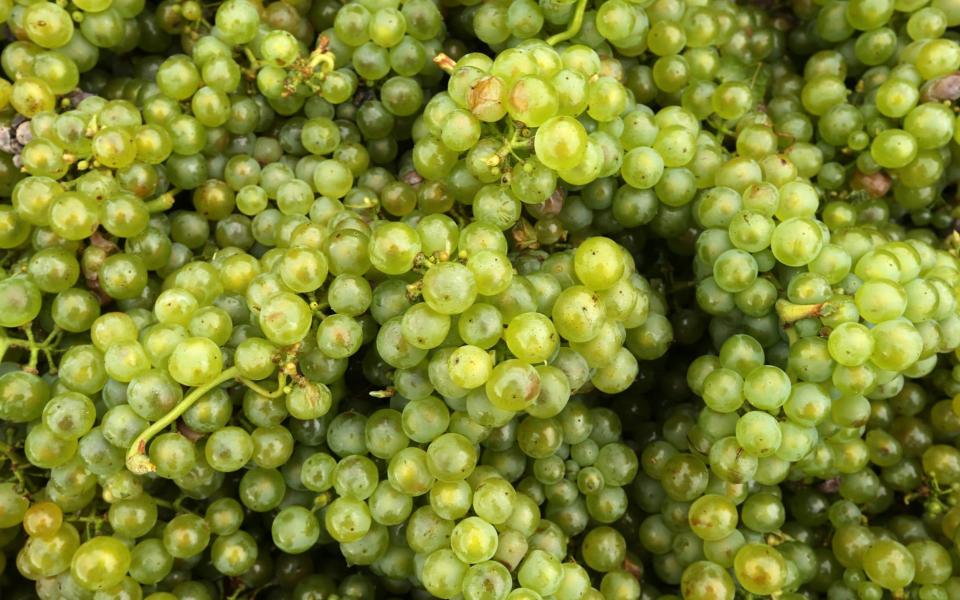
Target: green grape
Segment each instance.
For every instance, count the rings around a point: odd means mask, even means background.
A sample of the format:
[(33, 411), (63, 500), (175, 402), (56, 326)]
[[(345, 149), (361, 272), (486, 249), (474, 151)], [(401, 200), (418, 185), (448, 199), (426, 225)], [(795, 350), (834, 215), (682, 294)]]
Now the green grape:
[(222, 574), (230, 576), (238, 576), (244, 573), (256, 562), (259, 551), (255, 539), (247, 532), (241, 530), (233, 533), (220, 536), (213, 543), (211, 547), (211, 561), (215, 569)]
[(663, 157), (652, 148), (644, 147), (636, 147), (625, 154), (621, 174), (628, 185), (638, 189), (648, 189), (654, 187), (659, 181), (664, 173), (665, 163)]
[(590, 568), (600, 572), (607, 572), (621, 565), (626, 552), (626, 544), (621, 534), (608, 526), (600, 526), (590, 530), (583, 539), (582, 550), (584, 560)]
[(752, 411), (745, 414), (738, 420), (736, 428), (736, 437), (741, 446), (748, 452), (759, 457), (771, 456), (781, 445), (782, 435), (776, 419), (767, 413), (760, 411)]
[(53, 435), (65, 439), (78, 439), (89, 431), (94, 425), (96, 421), (96, 412), (92, 401), (86, 396), (73, 392), (69, 392), (53, 397), (44, 407), (42, 415), (43, 422)]
[(524, 409), (536, 399), (540, 392), (540, 377), (534, 368), (528, 364), (517, 359), (513, 359), (496, 364), (485, 385), (486, 394), (492, 404), (502, 410), (520, 411)]
[(351, 188), (353, 183), (353, 177), (349, 169), (340, 161), (333, 159), (327, 159), (318, 163), (314, 171), (313, 182), (315, 189), (322, 194), (331, 198), (338, 199), (346, 195)]
[(311, 312), (306, 302), (299, 297), (289, 292), (281, 292), (269, 298), (260, 309), (259, 323), (261, 328), (268, 339), (273, 342), (280, 345), (288, 345), (293, 344), (303, 339), (309, 330), (312, 319)]
[(505, 98), (505, 107), (510, 117), (531, 127), (539, 127), (557, 114), (559, 107), (559, 100), (558, 95), (551, 84), (538, 77), (532, 76), (523, 76), (514, 82)]
[(914, 581), (923, 584), (935, 583), (945, 581), (950, 572), (949, 564), (944, 561), (948, 557), (946, 550), (935, 541), (913, 541), (907, 547), (913, 556), (917, 567)]
[[(33, 76), (26, 75), (16, 80), (9, 93), (9, 104), (19, 113), (26, 117), (34, 117), (41, 113), (47, 112), (53, 109), (56, 98), (48, 82)], [(42, 4), (39, 10), (43, 10)]]
[(907, 301), (906, 293), (900, 285), (892, 281), (884, 279), (868, 280), (859, 288), (854, 296), (857, 308), (863, 318), (874, 323), (878, 323), (900, 317), (906, 309)]
[(533, 549), (524, 559), (518, 571), (518, 581), (523, 586), (542, 595), (549, 595), (557, 591), (562, 581), (563, 573), (560, 561), (550, 554), (540, 549)]
[(99, 217), (99, 208), (95, 199), (80, 192), (65, 192), (55, 198), (49, 209), (49, 217), (51, 229), (62, 238), (70, 240), (78, 240), (83, 239), (92, 234), (98, 223)]
[(707, 494), (695, 500), (689, 510), (689, 520), (691, 528), (697, 536), (706, 541), (721, 541), (735, 531), (738, 520), (736, 505), (728, 498), (714, 494)]
[(923, 345), (921, 336), (910, 322), (904, 319), (894, 319), (879, 324), (869, 331), (874, 343), (871, 360), (874, 365), (882, 369), (896, 372), (905, 370), (915, 363), (921, 356)]
[(452, 530), (450, 540), (451, 547), (458, 558), (465, 563), (470, 564), (480, 563), (491, 559), (495, 553), (498, 541), (497, 532), (493, 525), (477, 517), (469, 517), (459, 522)]
[(423, 563), (421, 580), (426, 590), (437, 598), (452, 598), (460, 593), (464, 579), (469, 566), (462, 561), (450, 549), (439, 549), (428, 555)]
[(344, 315), (331, 315), (322, 321), (317, 329), (317, 348), (330, 358), (341, 359), (352, 355), (358, 351), (363, 340), (363, 333), (360, 325), (354, 318)]
[(46, 2), (30, 6), (24, 15), (24, 27), (31, 41), (46, 48), (58, 48), (65, 45), (70, 39), (74, 32), (73, 22), (68, 13), (58, 5)]
[(726, 570), (713, 561), (699, 561), (689, 565), (684, 569), (681, 584), (683, 597), (692, 600), (704, 600), (708, 598), (721, 598), (729, 600), (735, 596), (735, 583)]
[(25, 515), (30, 507), (30, 502), (21, 492), (17, 491), (15, 484), (11, 483), (0, 484), (0, 502), (4, 509), (1, 522), (7, 527), (14, 527), (20, 524), (23, 520)]
[(863, 564), (865, 572), (870, 579), (887, 589), (901, 589), (910, 583), (914, 578), (916, 571), (914, 556), (901, 544), (895, 541), (886, 539), (879, 539), (864, 551)]
[(466, 345), (458, 348), (451, 353), (447, 361), (447, 366), (451, 381), (456, 385), (465, 389), (473, 389), (482, 386), (488, 379), (493, 367), (493, 361), (489, 353), (483, 349), (476, 346)]
[(227, 427), (212, 433), (204, 448), (206, 461), (216, 470), (226, 472), (236, 471), (243, 467), (253, 455), (255, 448), (250, 435), (244, 430), (238, 427)]
[(858, 366), (864, 363), (874, 351), (874, 341), (869, 330), (860, 323), (848, 323), (842, 324), (832, 331), (828, 341), (828, 346), (832, 358), (840, 364), (851, 367)]
[(72, 559), (70, 567), (70, 572), (82, 588), (91, 591), (106, 589), (119, 584), (124, 578), (131, 563), (131, 553), (123, 543), (118, 539), (107, 536), (99, 536), (90, 539), (79, 546)]
[(557, 116), (551, 118), (538, 127), (535, 138), (535, 149), (537, 158), (546, 166), (556, 170), (572, 168), (578, 164), (586, 152), (587, 140), (587, 135), (581, 124), (571, 117), (563, 116)]
[(222, 369), (222, 353), (215, 343), (206, 338), (195, 337), (182, 340), (170, 356), (168, 368), (170, 374), (179, 384), (190, 386), (198, 386), (209, 382), (219, 375)]
[(789, 266), (803, 266), (813, 261), (820, 252), (823, 245), (823, 234), (815, 221), (805, 218), (792, 218), (777, 225), (771, 239), (771, 248), (777, 260)]
[(17, 327), (25, 325), (37, 317), (41, 308), (41, 292), (33, 281), (25, 277), (10, 277), (0, 281), (0, 302), (5, 308), (0, 317), (0, 325), (7, 327)]
[(452, 315), (461, 313), (472, 305), (477, 293), (477, 286), (472, 272), (465, 266), (458, 263), (444, 262), (431, 267), (423, 277), (422, 293), (427, 305), (434, 310), (442, 314)]
[(734, 572), (738, 582), (752, 593), (768, 593), (781, 587), (786, 577), (787, 567), (783, 557), (776, 549), (762, 544), (748, 543), (740, 548), (736, 553), (734, 564)]
[(491, 598), (497, 600), (501, 600), (507, 597), (510, 591), (512, 584), (510, 573), (502, 564), (494, 561), (486, 561), (470, 566), (462, 580), (462, 593), (464, 598), (468, 600), (478, 600), (482, 598)]
[(297, 506), (283, 508), (273, 521), (271, 531), (274, 542), (281, 550), (289, 554), (298, 554), (309, 550), (316, 542), (320, 534), (320, 526), (316, 517), (307, 509)]
[(873, 140), (870, 147), (870, 155), (877, 164), (886, 168), (898, 168), (906, 166), (917, 156), (917, 140), (910, 134), (900, 129), (888, 129), (879, 133)]
[(238, 489), (238, 496), (241, 502), (248, 508), (256, 512), (265, 512), (275, 509), (282, 501), (286, 486), (285, 481), (281, 473), (277, 470), (254, 467), (246, 472), (241, 479)]
[(473, 509), (477, 516), (487, 522), (495, 525), (505, 522), (509, 517), (513, 510), (516, 499), (516, 491), (510, 483), (498, 477), (494, 477), (484, 481), (479, 486), (475, 488), (473, 500)]
[(371, 235), (369, 254), (372, 265), (381, 271), (388, 274), (397, 275), (407, 272), (412, 268), (414, 260), (421, 249), (420, 241), (414, 229), (402, 223), (384, 223), (375, 229)]

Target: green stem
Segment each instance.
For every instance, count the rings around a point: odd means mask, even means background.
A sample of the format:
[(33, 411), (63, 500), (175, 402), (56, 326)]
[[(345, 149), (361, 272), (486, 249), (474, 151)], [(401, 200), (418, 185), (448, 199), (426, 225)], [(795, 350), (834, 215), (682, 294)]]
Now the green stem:
[(60, 326), (55, 326), (50, 332), (47, 337), (43, 341), (41, 345), (49, 347), (56, 344), (63, 332), (59, 327)]
[(456, 65), (456, 61), (441, 51), (432, 60), (435, 65), (449, 75), (454, 72)]
[(244, 54), (250, 63), (251, 67), (255, 68), (259, 68), (259, 61), (254, 54), (250, 48), (244, 46), (243, 49)]
[(313, 506), (310, 510), (314, 512), (321, 510), (329, 504), (331, 500), (329, 491), (315, 495)]
[(72, 522), (76, 523), (99, 524), (103, 522), (103, 518), (96, 515), (91, 515), (85, 516), (78, 515), (66, 517), (66, 520)]
[(268, 398), (274, 398), (278, 397), (284, 393), (284, 388), (286, 381), (286, 373), (281, 372), (278, 378), (278, 386), (276, 390), (271, 391), (264, 388), (255, 382), (251, 380), (242, 377), (238, 377), (238, 380), (244, 385), (258, 394)]
[(26, 340), (15, 338), (0, 337), (0, 360), (2, 360), (7, 350), (11, 348), (20, 348), (30, 351), (30, 361), (25, 368), (35, 370), (39, 355), (42, 352), (48, 361), (50, 369), (54, 369), (54, 362), (52, 358), (52, 350), (57, 344), (62, 336), (62, 331), (56, 326), (41, 343), (36, 342), (31, 331), (28, 326), (25, 330), (28, 339)]
[(9, 470), (14, 476), (21, 489), (29, 493), (33, 492), (32, 486), (30, 486), (22, 469), (30, 465), (22, 463), (14, 447), (4, 442), (0, 442), (0, 463), (7, 459), (10, 463)]
[(8, 443), (0, 441), (0, 454), (4, 455), (15, 465), (19, 465), (19, 458), (14, 447)]
[(143, 431), (133, 442), (127, 453), (126, 460), (127, 469), (136, 474), (141, 475), (156, 471), (156, 466), (149, 459), (146, 454), (146, 447), (149, 440), (177, 420), (184, 413), (198, 400), (211, 390), (229, 380), (239, 377), (239, 370), (234, 366), (223, 371), (218, 377), (206, 384), (197, 387), (170, 411)]
[(308, 62), (308, 66), (312, 72), (318, 66), (322, 67), (320, 68), (321, 73), (328, 73), (334, 70), (335, 66), (335, 60), (331, 53), (324, 52), (317, 52), (312, 54)]
[(781, 320), (785, 323), (792, 323), (807, 318), (817, 317), (821, 315), (825, 307), (826, 303), (810, 304), (804, 305), (792, 303), (786, 300), (781, 299), (776, 302), (776, 310)]
[(52, 352), (48, 346), (44, 346), (39, 349), (44, 353), (47, 360), (48, 365), (47, 366), (49, 374), (55, 374), (58, 370), (53, 360)]
[(575, 10), (574, 15), (569, 26), (565, 31), (555, 34), (547, 39), (547, 43), (552, 46), (569, 39), (573, 37), (579, 33), (582, 23), (587, 4), (586, 0), (579, 0)]
[(27, 339), (30, 355), (29, 361), (27, 365), (24, 369), (31, 372), (36, 372), (36, 368), (39, 357), (40, 346), (36, 342), (32, 330), (32, 324), (28, 324), (24, 329)]
[(55, 326), (40, 344), (40, 350), (47, 359), (47, 367), (51, 373), (56, 373), (57, 369), (53, 361), (53, 354), (52, 350), (60, 343), (60, 340), (63, 336), (63, 331), (59, 326)]
[(407, 297), (412, 301), (416, 300), (420, 296), (422, 292), (423, 287), (423, 283), (422, 278), (413, 283), (407, 285)]
[(307, 58), (305, 71), (303, 74), (305, 78), (310, 75), (314, 74), (318, 66), (320, 67), (320, 72), (321, 77), (326, 74), (332, 72), (336, 67), (336, 62), (333, 53), (329, 52), (329, 41), (322, 33), (317, 39), (316, 45), (314, 49)]
[(175, 199), (175, 195), (181, 191), (179, 188), (174, 188), (152, 200), (146, 202), (145, 204), (149, 212), (152, 213), (164, 212), (173, 206)]
[(227, 597), (227, 600), (237, 600), (242, 592), (244, 592), (248, 589), (242, 585), (236, 589), (231, 595)]

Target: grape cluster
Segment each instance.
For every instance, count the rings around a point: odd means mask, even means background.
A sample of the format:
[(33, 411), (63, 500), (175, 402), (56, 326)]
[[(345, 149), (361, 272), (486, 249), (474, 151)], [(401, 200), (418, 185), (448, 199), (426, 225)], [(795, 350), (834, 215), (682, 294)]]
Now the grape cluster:
[(223, 0), (0, 0), (0, 190), (0, 584), (4, 597), (83, 600), (447, 598), (469, 600), (732, 600), (736, 597), (955, 600), (960, 597), (956, 536), (960, 527), (960, 216), (956, 204), (960, 134), (960, 2), (956, 0), (798, 0), (770, 5), (700, 0)]

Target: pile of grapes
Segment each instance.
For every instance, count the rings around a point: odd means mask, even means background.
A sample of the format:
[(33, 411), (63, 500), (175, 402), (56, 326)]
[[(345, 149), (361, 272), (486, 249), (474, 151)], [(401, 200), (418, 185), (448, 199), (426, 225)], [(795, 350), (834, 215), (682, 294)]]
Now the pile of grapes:
[(410, 599), (505, 600), (960, 599), (960, 0), (55, 0), (0, 0), (0, 596), (6, 600), (322, 600)]

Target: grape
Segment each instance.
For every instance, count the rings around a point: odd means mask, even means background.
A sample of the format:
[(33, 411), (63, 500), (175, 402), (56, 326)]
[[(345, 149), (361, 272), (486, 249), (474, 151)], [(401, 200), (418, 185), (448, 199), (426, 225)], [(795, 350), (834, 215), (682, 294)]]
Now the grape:
[(733, 581), (729, 574), (714, 562), (704, 561), (698, 561), (688, 566), (684, 571), (681, 586), (685, 598), (696, 600), (702, 598), (732, 598), (735, 592)]
[(97, 536), (80, 545), (73, 557), (70, 568), (71, 574), (82, 588), (91, 591), (102, 590), (116, 585), (121, 582), (131, 564), (131, 554), (121, 541), (107, 536)]
[(458, 594), (467, 571), (467, 565), (457, 558), (451, 550), (439, 549), (428, 555), (423, 565), (423, 580), (425, 588), (433, 595), (440, 598), (451, 598)]
[(869, 578), (885, 588), (890, 589), (899, 589), (914, 579), (915, 571), (915, 563), (913, 555), (901, 544), (891, 540), (879, 540), (864, 552), (863, 560), (864, 568)]
[(29, 278), (8, 278), (0, 282), (0, 297), (6, 310), (4, 310), (1, 324), (5, 327), (15, 327), (24, 325), (31, 321), (39, 314), (41, 307), (41, 292)]
[(734, 565), (734, 569), (738, 579), (744, 586), (754, 590), (771, 589), (779, 586), (786, 575), (786, 565), (784, 559), (777, 550), (760, 544), (746, 544), (737, 551)]
[(623, 165), (621, 172), (627, 184), (638, 189), (648, 189), (654, 187), (659, 181), (663, 174), (665, 166), (663, 158), (653, 148), (639, 147), (631, 150), (624, 156)]
[(228, 575), (236, 575), (244, 572), (254, 564), (259, 554), (255, 539), (248, 533), (242, 530), (234, 533), (221, 536), (214, 541), (211, 547), (211, 559), (214, 567), (221, 573)]
[(429, 307), (442, 314), (459, 314), (472, 305), (477, 293), (475, 278), (470, 270), (466, 267), (457, 263), (441, 263), (428, 270), (423, 279), (423, 297)]
[(316, 542), (320, 533), (319, 524), (314, 514), (301, 507), (288, 507), (279, 513), (272, 526), (272, 534), (274, 541), (281, 550), (290, 554), (296, 554), (306, 551)]
[(522, 563), (518, 572), (518, 580), (521, 585), (542, 595), (548, 595), (556, 591), (562, 580), (563, 571), (559, 561), (554, 556), (540, 549), (536, 549), (529, 553)]
[(512, 585), (510, 573), (503, 565), (494, 561), (486, 561), (471, 566), (464, 575), (461, 588), (464, 597), (471, 600), (488, 597), (499, 598), (506, 598)]
[(559, 106), (559, 100), (556, 92), (549, 83), (535, 76), (525, 76), (516, 80), (511, 87), (506, 97), (506, 109), (510, 117), (531, 127), (538, 127), (557, 114)]
[(47, 48), (60, 48), (68, 43), (74, 31), (73, 22), (67, 12), (57, 4), (45, 2), (30, 7), (23, 16), (24, 24), (27, 34), (34, 43)]
[(248, 42), (254, 38), (257, 19), (255, 8), (244, 0), (233, 0), (218, 8), (216, 12), (216, 23), (218, 28), (231, 43), (240, 44)]
[(948, 549), (960, 517), (950, 494), (960, 478), (954, 439), (959, 431), (956, 212), (943, 200), (956, 186), (955, 151), (959, 10), (951, 0), (855, 0), (782, 6), (775, 15), (737, 3), (520, 1), (511, 3), (328, 1), (266, 4), (79, 0), (72, 5), (0, 1), (0, 17), (13, 35), (0, 54), (0, 194), (11, 200), (0, 208), (0, 418), (10, 423), (1, 450), (10, 475), (0, 486), (0, 544), (19, 575), (8, 579), (15, 597), (215, 597), (225, 575), (231, 591), (282, 588), (292, 597), (374, 597), (421, 592), (443, 598), (732, 598), (737, 592), (783, 597), (946, 599), (956, 591)]
[(574, 119), (564, 116), (556, 116), (543, 123), (537, 130), (535, 141), (536, 152), (537, 158), (547, 166), (554, 169), (572, 168), (580, 161), (586, 150), (587, 135), (582, 126)]

